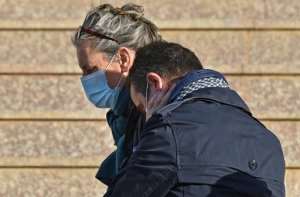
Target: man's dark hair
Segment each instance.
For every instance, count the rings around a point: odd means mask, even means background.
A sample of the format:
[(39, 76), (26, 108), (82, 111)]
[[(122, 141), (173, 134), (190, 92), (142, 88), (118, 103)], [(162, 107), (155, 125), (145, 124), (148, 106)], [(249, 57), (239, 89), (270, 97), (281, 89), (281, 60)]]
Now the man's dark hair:
[(184, 47), (179, 44), (167, 42), (159, 41), (161, 42), (155, 42), (141, 48), (137, 51), (135, 60), (132, 68), (130, 72), (129, 78), (130, 82), (134, 85), (137, 90), (143, 94), (145, 94), (146, 84), (147, 83), (146, 78), (147, 73), (154, 72), (165, 78), (169, 80), (173, 80), (179, 78), (183, 76), (187, 73), (198, 69), (202, 69), (203, 67), (200, 61), (194, 53), (190, 50)]

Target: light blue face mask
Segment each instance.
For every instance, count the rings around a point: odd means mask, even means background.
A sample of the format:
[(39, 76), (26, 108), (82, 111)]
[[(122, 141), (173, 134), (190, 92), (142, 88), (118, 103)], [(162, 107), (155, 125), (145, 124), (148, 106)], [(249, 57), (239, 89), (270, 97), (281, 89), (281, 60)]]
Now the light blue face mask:
[(108, 108), (112, 109), (116, 106), (117, 100), (121, 90), (120, 86), (121, 78), (120, 76), (120, 79), (116, 87), (113, 89), (110, 88), (107, 82), (107, 79), (105, 74), (106, 70), (111, 64), (113, 60), (114, 55), (104, 71), (99, 70), (95, 72), (85, 76), (81, 77), (81, 82), (86, 95), (90, 102), (94, 104), (96, 107), (103, 108)]

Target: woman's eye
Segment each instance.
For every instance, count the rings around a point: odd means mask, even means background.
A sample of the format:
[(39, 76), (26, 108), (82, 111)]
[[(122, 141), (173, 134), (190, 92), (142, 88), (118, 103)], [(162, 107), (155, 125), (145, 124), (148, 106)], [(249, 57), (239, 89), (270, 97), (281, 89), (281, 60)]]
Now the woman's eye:
[(83, 67), (82, 71), (83, 69), (83, 75), (87, 75), (95, 72), (99, 69), (95, 66), (91, 67)]

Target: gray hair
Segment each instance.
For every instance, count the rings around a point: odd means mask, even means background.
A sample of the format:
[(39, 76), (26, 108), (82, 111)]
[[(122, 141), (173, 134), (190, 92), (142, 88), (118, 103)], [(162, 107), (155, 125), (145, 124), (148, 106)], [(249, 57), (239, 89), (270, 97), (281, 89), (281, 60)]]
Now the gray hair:
[[(73, 44), (76, 46), (83, 40), (91, 40), (91, 46), (97, 50), (104, 52), (110, 57), (112, 57), (118, 49), (120, 47), (127, 47), (136, 50), (146, 45), (156, 41), (161, 41), (161, 37), (156, 26), (150, 21), (143, 16), (144, 11), (143, 7), (132, 3), (128, 3), (120, 8), (115, 8), (109, 4), (104, 4), (97, 7), (91, 10), (87, 15), (82, 25), (76, 32), (72, 39)], [(89, 31), (82, 31), (83, 28)]]

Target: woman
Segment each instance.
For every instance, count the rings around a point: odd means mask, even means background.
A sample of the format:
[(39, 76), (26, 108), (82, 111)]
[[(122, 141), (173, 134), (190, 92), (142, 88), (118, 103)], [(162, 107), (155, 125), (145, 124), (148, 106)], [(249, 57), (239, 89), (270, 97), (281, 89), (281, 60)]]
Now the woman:
[(129, 91), (126, 84), (128, 74), (133, 64), (136, 50), (152, 42), (160, 41), (161, 37), (156, 26), (143, 16), (143, 7), (133, 4), (127, 4), (120, 8), (116, 8), (109, 4), (105, 4), (92, 9), (87, 15), (83, 23), (78, 29), (72, 39), (73, 43), (76, 48), (79, 65), (83, 73), (81, 80), (84, 91), (89, 100), (98, 108), (109, 108), (110, 110), (107, 114), (107, 120), (112, 132), (115, 144), (118, 148), (108, 158), (104, 160), (96, 176), (104, 184), (109, 185), (131, 153), (133, 145), (137, 142), (139, 135), (139, 128), (143, 125), (144, 118), (133, 105), (129, 95)]

